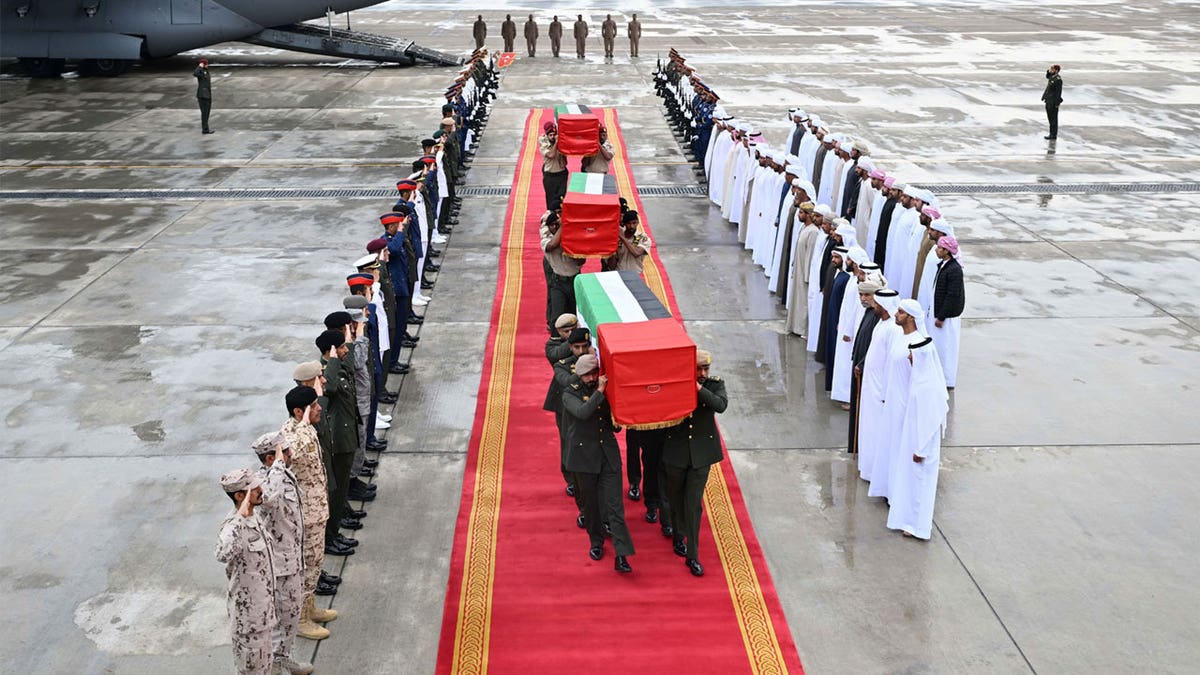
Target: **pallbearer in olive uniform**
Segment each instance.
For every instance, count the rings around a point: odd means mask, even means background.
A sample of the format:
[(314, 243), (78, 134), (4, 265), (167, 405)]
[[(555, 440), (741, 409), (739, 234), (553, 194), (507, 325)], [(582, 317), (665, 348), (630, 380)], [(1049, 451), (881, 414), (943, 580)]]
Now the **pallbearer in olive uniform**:
[(627, 29), (627, 33), (630, 43), (630, 53), (631, 57), (638, 57), (639, 45), (640, 39), (642, 32), (641, 25), (635, 12), (628, 24)]
[(697, 387), (698, 403), (695, 411), (679, 424), (667, 430), (662, 459), (667, 479), (667, 495), (675, 528), (674, 546), (676, 554), (685, 557), (687, 566), (695, 576), (703, 576), (704, 570), (698, 559), (698, 540), (702, 514), (703, 496), (711, 466), (723, 460), (722, 444), (714, 416), (726, 409), (728, 401), (724, 383), (720, 379), (708, 375), (712, 355), (702, 350), (697, 350)]
[(202, 129), (203, 134), (215, 133), (209, 128), (209, 119), (212, 101), (211, 86), (211, 79), (207, 59), (201, 59), (193, 74), (197, 81), (197, 91), (196, 96), (201, 115)]
[(552, 57), (558, 57), (561, 46), (561, 41), (563, 34), (563, 27), (557, 16), (555, 15), (549, 27), (548, 34), (551, 43), (552, 53)]
[(573, 362), (573, 350), (567, 339), (578, 324), (575, 314), (564, 313), (555, 320), (556, 334), (548, 339), (545, 348), (545, 355), (552, 369), (551, 378), (546, 397), (544, 401), (543, 410), (554, 412), (556, 428), (559, 435), (560, 457), (560, 469), (566, 485), (567, 494), (574, 497), (576, 493), (573, 477), (565, 468), (565, 443), (563, 435), (561, 400), (561, 386), (556, 382), (559, 365), (568, 368)]
[(532, 14), (530, 14), (527, 21), (524, 26), (524, 34), (527, 44), (527, 49), (529, 57), (534, 57), (536, 52), (536, 46), (539, 30)]
[(591, 354), (584, 354), (575, 361), (575, 374), (563, 389), (562, 400), (564, 422), (567, 432), (567, 469), (575, 473), (577, 489), (583, 501), (590, 544), (589, 556), (595, 561), (603, 558), (605, 530), (604, 523), (611, 529), (615, 554), (614, 570), (621, 573), (632, 572), (626, 557), (635, 552), (626, 523), (622, 499), (621, 459), (610, 408), (604, 393), (607, 385), (607, 377), (598, 375), (597, 358)]
[(227, 473), (220, 478), (221, 485), (234, 504), (234, 508), (226, 517), (220, 529), (216, 558), (225, 565), (228, 582), (227, 610), (232, 622), (232, 644), (235, 664), (238, 674), (266, 674), (272, 669), (273, 653), (271, 637), (276, 620), (274, 597), (275, 579), (272, 558), (272, 541), (255, 507), (262, 503), (261, 479), (244, 467)]

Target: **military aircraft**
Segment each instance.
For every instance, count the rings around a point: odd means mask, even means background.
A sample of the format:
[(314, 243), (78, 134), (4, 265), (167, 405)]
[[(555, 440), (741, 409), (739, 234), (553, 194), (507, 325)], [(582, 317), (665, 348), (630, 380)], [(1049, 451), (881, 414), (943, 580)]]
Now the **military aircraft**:
[[(420, 60), (446, 65), (462, 63), (461, 57), (417, 46), (414, 42), (333, 27), (332, 15), (377, 4), (384, 0), (0, 0), (0, 57), (15, 57), (25, 72), (33, 76), (52, 77), (63, 73), (68, 59), (78, 60), (81, 73), (117, 77), (140, 59), (168, 57), (184, 51), (228, 41), (243, 41), (283, 49), (412, 65)], [(326, 16), (329, 26), (300, 23)]]

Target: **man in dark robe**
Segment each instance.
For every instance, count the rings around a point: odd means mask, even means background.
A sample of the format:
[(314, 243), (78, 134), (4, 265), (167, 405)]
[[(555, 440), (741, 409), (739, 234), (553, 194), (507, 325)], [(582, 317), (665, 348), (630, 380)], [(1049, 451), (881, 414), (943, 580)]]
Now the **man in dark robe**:
[(878, 232), (876, 236), (875, 250), (869, 252), (872, 256), (872, 260), (882, 268), (885, 260), (887, 239), (894, 211), (898, 203), (898, 197), (899, 191), (895, 190), (887, 181), (895, 182), (890, 176), (885, 183), (885, 189), (888, 195), (881, 211)]
[(828, 236), (822, 253), (820, 267), (820, 290), (822, 294), (822, 323), (818, 330), (818, 341), (814, 359), (819, 363), (825, 363), (825, 342), (826, 336), (823, 328), (825, 319), (828, 315), (829, 301), (829, 293), (832, 286), (832, 282), (841, 266), (834, 267), (832, 263), (832, 256), (835, 248), (841, 246), (841, 239), (834, 231), (831, 217), (824, 219), (822, 226)]
[(831, 269), (837, 270), (825, 296), (822, 317), (819, 351), (824, 355), (823, 362), (825, 366), (825, 390), (830, 391), (832, 387), (835, 354), (837, 346), (837, 327), (840, 316), (840, 310), (850, 275), (846, 270), (847, 250), (839, 245), (833, 252), (831, 259)]
[(832, 147), (832, 142), (827, 143), (823, 141), (824, 136), (823, 132), (818, 131), (818, 139), (822, 139), (822, 143), (815, 153), (814, 164), (811, 181), (816, 189), (819, 191), (822, 177), (825, 156)]
[(861, 141), (855, 141), (850, 154), (853, 164), (845, 170), (851, 172), (845, 182), (841, 202), (840, 215), (849, 220), (853, 220), (858, 200), (863, 174), (859, 169), (859, 160), (864, 155), (865, 143)]
[(799, 147), (807, 130), (805, 125), (800, 118), (804, 116), (802, 112), (798, 111), (793, 115), (793, 119), (795, 126), (795, 130), (788, 148), (788, 154), (794, 155), (798, 154)]
[(880, 319), (877, 307), (874, 302), (874, 293), (883, 287), (874, 280), (869, 279), (859, 283), (858, 288), (861, 303), (866, 310), (855, 334), (852, 351), (852, 368), (848, 437), (848, 453), (858, 453), (858, 417), (862, 367), (872, 338), (874, 329)]

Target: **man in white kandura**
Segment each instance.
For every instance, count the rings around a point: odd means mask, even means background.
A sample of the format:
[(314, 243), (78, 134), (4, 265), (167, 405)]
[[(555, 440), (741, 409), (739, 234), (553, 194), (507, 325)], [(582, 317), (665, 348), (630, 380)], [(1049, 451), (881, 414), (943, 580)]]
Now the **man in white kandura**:
[(890, 505), (887, 528), (902, 531), (905, 535), (927, 540), (931, 535), (937, 481), (940, 464), (940, 447), (945, 428), (948, 409), (948, 396), (940, 362), (931, 338), (923, 338), (910, 345), (912, 366), (905, 419), (900, 436), (900, 444), (911, 457), (897, 464), (892, 478)]

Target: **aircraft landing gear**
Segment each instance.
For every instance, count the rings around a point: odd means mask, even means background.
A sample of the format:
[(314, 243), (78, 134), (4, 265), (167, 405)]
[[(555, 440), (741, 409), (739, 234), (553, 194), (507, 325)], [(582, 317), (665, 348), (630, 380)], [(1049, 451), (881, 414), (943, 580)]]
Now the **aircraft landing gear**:
[(40, 78), (51, 78), (60, 76), (65, 71), (65, 59), (37, 58), (19, 58), (18, 62), (22, 70), (31, 77)]
[(91, 76), (114, 77), (120, 76), (129, 70), (132, 64), (131, 60), (119, 59), (85, 59), (79, 63), (79, 70), (81, 74)]

